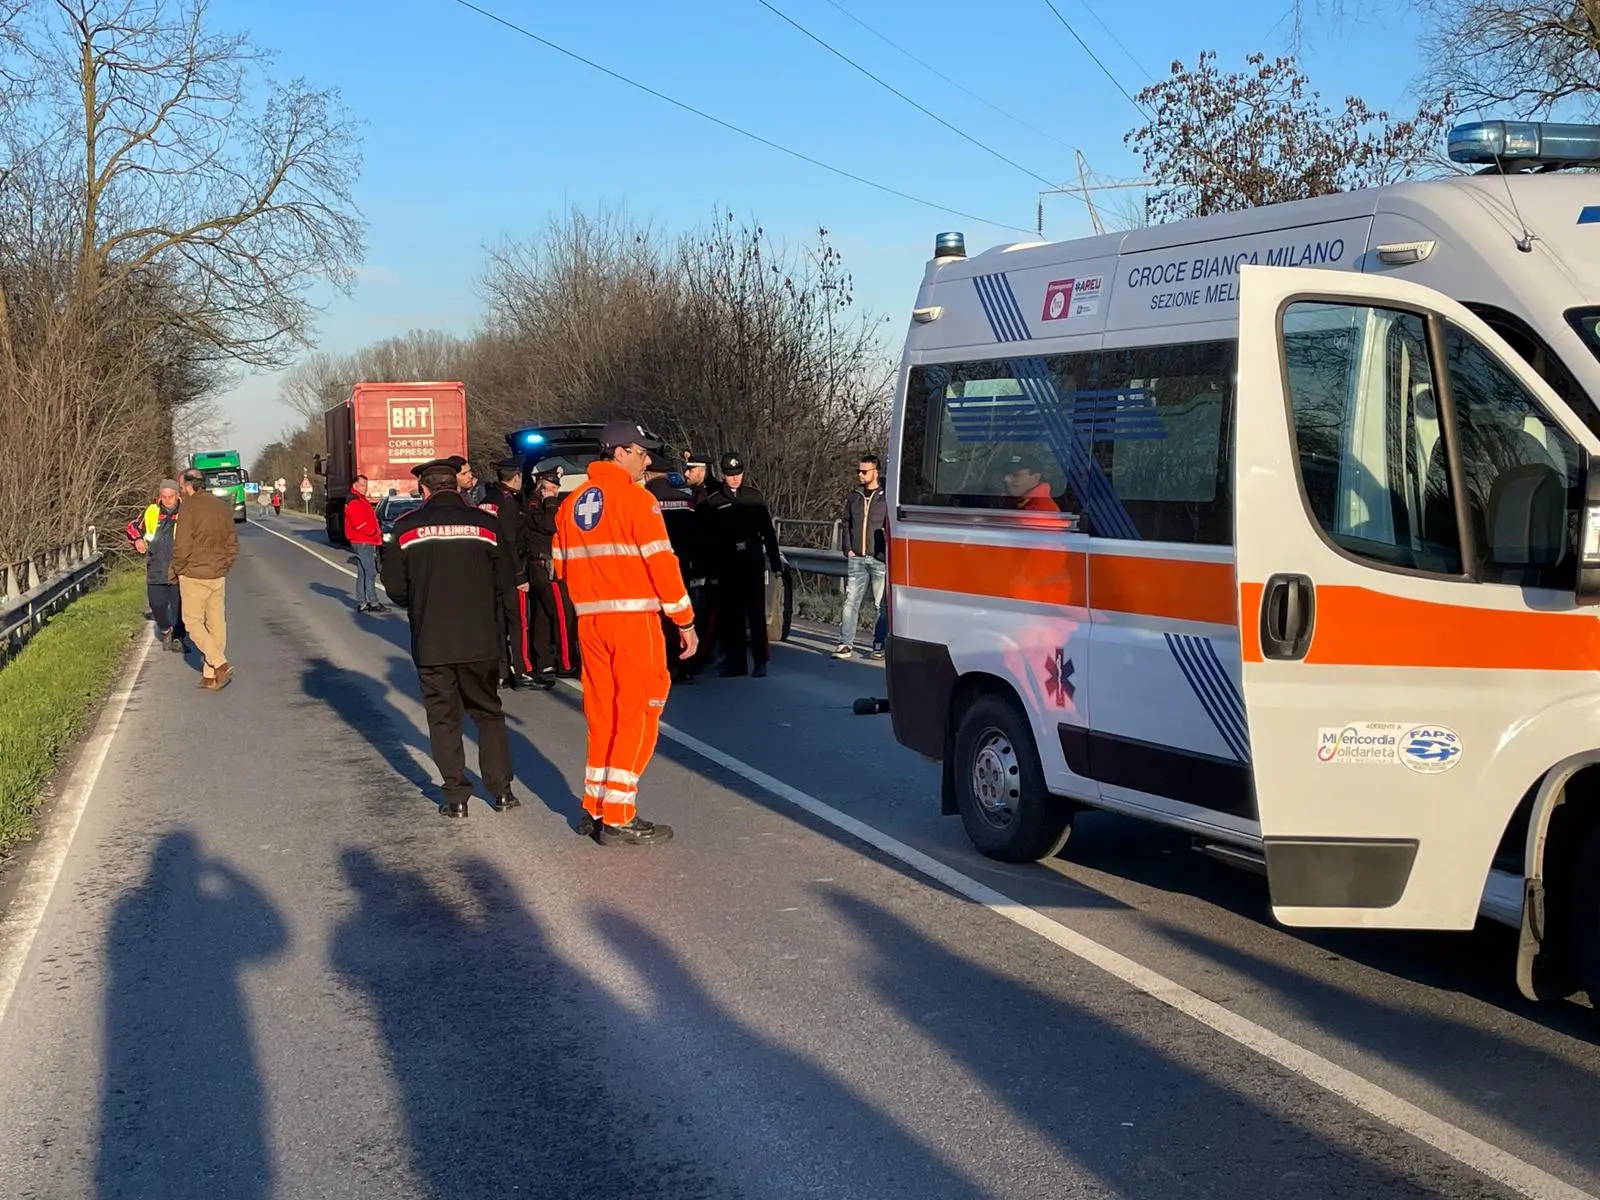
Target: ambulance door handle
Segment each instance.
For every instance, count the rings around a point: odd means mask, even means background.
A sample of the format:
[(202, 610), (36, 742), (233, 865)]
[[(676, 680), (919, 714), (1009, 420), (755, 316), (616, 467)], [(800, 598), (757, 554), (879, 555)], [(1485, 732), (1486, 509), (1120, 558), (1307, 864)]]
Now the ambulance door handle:
[(1260, 616), (1260, 634), (1263, 656), (1268, 659), (1287, 660), (1303, 660), (1309, 648), (1315, 620), (1315, 588), (1308, 576), (1294, 574), (1278, 574), (1271, 577), (1264, 588)]

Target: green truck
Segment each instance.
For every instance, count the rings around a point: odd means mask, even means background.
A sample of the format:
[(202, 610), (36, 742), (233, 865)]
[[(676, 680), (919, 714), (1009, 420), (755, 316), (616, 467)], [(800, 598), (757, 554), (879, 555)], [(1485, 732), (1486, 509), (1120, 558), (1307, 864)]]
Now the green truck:
[(231, 504), (235, 523), (246, 521), (247, 515), (245, 485), (249, 476), (242, 466), (239, 452), (235, 450), (194, 452), (190, 457), (189, 467), (202, 472), (204, 479), (203, 486), (216, 496)]

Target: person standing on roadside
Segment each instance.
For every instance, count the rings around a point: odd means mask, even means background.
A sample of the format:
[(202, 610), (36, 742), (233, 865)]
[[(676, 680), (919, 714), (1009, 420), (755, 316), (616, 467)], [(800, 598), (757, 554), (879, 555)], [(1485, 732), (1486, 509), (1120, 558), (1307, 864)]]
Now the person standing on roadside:
[(579, 673), (580, 651), (577, 638), (578, 622), (564, 583), (553, 571), (553, 545), (557, 530), (557, 516), (562, 499), (561, 488), (562, 469), (558, 464), (532, 476), (532, 490), (527, 509), (529, 525), (529, 575), (533, 609), (531, 637), (536, 686), (546, 690), (553, 688), (558, 674), (571, 677)]
[(238, 540), (231, 506), (204, 489), (202, 472), (191, 468), (182, 473), (182, 497), (176, 526), (169, 580), (178, 583), (182, 610), (189, 636), (204, 657), (200, 688), (219, 691), (230, 683), (234, 673), (226, 657), (225, 579), (238, 555)]
[(356, 608), (358, 612), (379, 613), (388, 611), (387, 607), (379, 602), (377, 594), (377, 555), (382, 542), (382, 532), (376, 511), (368, 496), (369, 481), (365, 475), (357, 475), (350, 485), (350, 495), (344, 508), (344, 529), (357, 561), (356, 592)]
[(701, 508), (708, 514), (707, 530), (715, 553), (719, 584), (719, 619), (726, 662), (719, 673), (725, 677), (750, 675), (750, 659), (754, 662), (754, 677), (765, 677), (770, 651), (767, 630), (766, 570), (776, 576), (782, 571), (782, 559), (770, 512), (759, 489), (744, 482), (745, 462), (739, 454), (725, 454), (720, 462), (724, 481), (710, 488)]
[[(669, 470), (674, 464), (661, 453), (652, 453), (647, 469), (644, 486), (658, 504), (672, 549), (677, 558), (685, 590), (693, 603), (692, 588), (698, 556), (696, 538), (699, 524), (690, 490), (676, 472)], [(695, 673), (692, 665), (682, 657), (676, 622), (664, 612), (661, 618), (668, 671), (673, 682), (688, 684), (693, 682)]]
[(524, 462), (518, 455), (496, 462), (497, 482), (488, 489), (487, 497), (477, 506), (496, 517), (502, 553), (512, 559), (515, 590), (505, 601), (501, 615), (503, 635), (500, 679), (514, 688), (536, 687), (529, 635), (529, 563), (532, 533), (519, 486)]
[(886, 494), (881, 483), (881, 462), (875, 454), (863, 454), (859, 460), (856, 485), (847, 492), (841, 517), (847, 572), (839, 645), (834, 654), (834, 658), (847, 659), (853, 656), (860, 611), (869, 582), (877, 615), (871, 650), (873, 659), (882, 659), (887, 632), (887, 614), (884, 604), (887, 570), (887, 549)]
[(463, 500), (457, 481), (458, 467), (449, 460), (436, 460), (414, 467), (425, 501), (395, 522), (393, 549), (383, 556), (382, 581), (391, 600), (409, 613), (412, 652), (429, 729), (431, 754), (442, 778), (441, 816), (466, 818), (473, 789), (468, 779), (462, 730), (464, 714), (470, 716), (478, 732), (480, 774), (499, 813), (521, 805), (512, 788), (513, 772), (505, 721), (497, 685), (501, 654), (500, 607), (515, 589), (511, 564), (500, 544), (497, 518)]
[(640, 485), (652, 453), (661, 452), (662, 443), (632, 421), (611, 421), (600, 430), (601, 459), (589, 467), (586, 485), (573, 491), (560, 506), (554, 550), (555, 569), (567, 582), (578, 616), (582, 658), (583, 708), (588, 731), (581, 831), (604, 845), (655, 845), (671, 839), (672, 829), (637, 817), (637, 793), (641, 775), (653, 755), (670, 686), (658, 615), (663, 613), (677, 625), (682, 655), (691, 656), (697, 648), (693, 612), (657, 501)]
[(135, 548), (146, 559), (147, 595), (158, 637), (165, 649), (180, 653), (185, 651), (179, 586), (168, 579), (173, 555), (176, 518), (180, 504), (180, 489), (177, 480), (165, 479), (160, 483), (155, 501), (147, 507), (139, 522), (128, 524), (127, 533)]

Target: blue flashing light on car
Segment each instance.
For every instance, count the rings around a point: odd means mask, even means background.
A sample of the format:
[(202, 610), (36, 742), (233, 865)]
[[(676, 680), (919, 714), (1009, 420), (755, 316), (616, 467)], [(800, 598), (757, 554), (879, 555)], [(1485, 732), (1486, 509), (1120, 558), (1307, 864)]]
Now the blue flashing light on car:
[(1600, 166), (1600, 126), (1590, 125), (1495, 120), (1465, 124), (1453, 128), (1448, 135), (1448, 157), (1455, 162), (1518, 170), (1539, 168)]

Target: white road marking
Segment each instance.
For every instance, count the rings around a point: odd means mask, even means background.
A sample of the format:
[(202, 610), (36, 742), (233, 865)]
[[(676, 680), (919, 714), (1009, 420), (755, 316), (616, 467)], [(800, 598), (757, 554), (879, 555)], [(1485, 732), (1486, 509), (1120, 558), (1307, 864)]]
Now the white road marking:
[(121, 724), (136, 681), (156, 642), (147, 636), (143, 649), (133, 656), (96, 723), (95, 728), (50, 815), (10, 905), (0, 919), (0, 1023), (4, 1018), (66, 861), (87, 804)]
[[(930, 878), (1297, 1075), (1304, 1078), (1496, 1182), (1535, 1200), (1600, 1200), (1581, 1189), (1431, 1113), (1326, 1058), (1287, 1039), (938, 860), (703, 741), (662, 722), (661, 735), (894, 858)], [(582, 691), (579, 681), (564, 680), (577, 691)]]
[(355, 570), (334, 561), (300, 540), (258, 523), (253, 523), (253, 527), (283, 540), (315, 558), (330, 567), (352, 578), (356, 576)]

